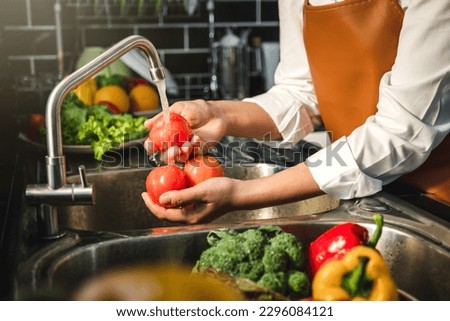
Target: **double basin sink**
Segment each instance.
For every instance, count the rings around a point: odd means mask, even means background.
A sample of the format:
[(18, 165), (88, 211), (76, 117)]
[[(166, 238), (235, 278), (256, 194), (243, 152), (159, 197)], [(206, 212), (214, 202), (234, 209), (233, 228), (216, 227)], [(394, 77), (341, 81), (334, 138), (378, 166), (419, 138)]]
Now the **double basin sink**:
[[(44, 244), (19, 265), (15, 278), (15, 300), (36, 299), (70, 300), (84, 282), (113, 268), (145, 263), (149, 264), (174, 262), (193, 266), (203, 250), (207, 248), (206, 236), (210, 230), (226, 227), (240, 229), (245, 229), (267, 224), (277, 225), (294, 234), (306, 245), (327, 229), (342, 222), (353, 221), (365, 226), (371, 233), (375, 227), (371, 217), (375, 212), (382, 213), (386, 219), (383, 234), (377, 247), (389, 265), (400, 289), (409, 299), (428, 300), (450, 300), (450, 279), (446, 276), (450, 268), (450, 245), (449, 224), (390, 195), (384, 193), (368, 198), (343, 202), (327, 195), (281, 206), (248, 211), (231, 212), (208, 224), (189, 226), (162, 221), (153, 216), (145, 206), (140, 196), (144, 189), (148, 168), (108, 171), (88, 174), (88, 180), (96, 186), (96, 204), (92, 206), (69, 206), (59, 208), (60, 223), (67, 232), (62, 238)], [(267, 164), (252, 164), (254, 165), (225, 167), (225, 176), (249, 179), (270, 175), (284, 168)], [(68, 177), (69, 183), (77, 180), (76, 176)]]

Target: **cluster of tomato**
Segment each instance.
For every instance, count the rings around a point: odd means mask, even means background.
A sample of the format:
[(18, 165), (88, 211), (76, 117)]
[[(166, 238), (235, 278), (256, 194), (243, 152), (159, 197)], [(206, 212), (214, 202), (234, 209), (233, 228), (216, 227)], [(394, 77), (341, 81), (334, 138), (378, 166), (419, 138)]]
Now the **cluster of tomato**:
[[(146, 190), (153, 202), (161, 206), (159, 199), (162, 194), (168, 191), (175, 190), (181, 190), (198, 184), (210, 178), (223, 176), (223, 170), (218, 160), (212, 156), (204, 155), (193, 156), (180, 166), (174, 162), (154, 168), (148, 175), (146, 181)], [(173, 147), (182, 147), (184, 143), (191, 141), (193, 134), (189, 124), (185, 118), (178, 114), (174, 113), (170, 113), (170, 121), (167, 125), (161, 114), (155, 122), (149, 134), (149, 139), (153, 146), (154, 151), (164, 152)], [(163, 207), (170, 207), (167, 204)]]

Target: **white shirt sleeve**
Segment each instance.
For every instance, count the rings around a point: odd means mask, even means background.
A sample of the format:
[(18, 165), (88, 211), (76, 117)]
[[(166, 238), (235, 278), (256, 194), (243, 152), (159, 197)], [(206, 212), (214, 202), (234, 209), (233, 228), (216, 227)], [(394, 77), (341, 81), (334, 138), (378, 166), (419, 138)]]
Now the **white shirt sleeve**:
[(302, 16), (303, 0), (284, 0), (278, 2), (279, 10), (280, 32), (280, 61), (275, 72), (274, 85), (268, 92), (255, 97), (244, 99), (244, 101), (254, 102), (260, 106), (269, 114), (276, 125), (283, 138), (282, 143), (296, 143), (314, 129), (308, 114), (318, 115), (317, 102), (310, 74), (309, 67), (303, 42), (302, 23)]
[[(343, 199), (368, 196), (380, 191), (383, 185), (415, 169), (423, 163), (432, 151), (450, 131), (450, 1), (436, 0), (418, 1), (398, 0), (405, 13), (396, 60), (392, 69), (383, 76), (380, 83), (380, 95), (377, 113), (347, 137), (344, 137), (310, 157), (306, 162), (314, 178), (322, 190), (327, 193)], [(296, 142), (304, 137), (311, 128), (307, 113), (318, 115), (317, 102), (304, 46), (302, 28), (303, 24), (302, 11), (304, 0), (279, 0), (280, 36), (280, 62), (275, 73), (275, 85), (267, 93), (247, 99), (260, 105), (272, 118), (283, 137), (283, 142)], [(310, 0), (310, 5), (321, 5), (336, 2), (336, 0)]]
[(408, 1), (404, 0), (402, 4), (405, 14), (399, 41), (399, 46), (396, 59), (392, 69), (383, 76), (380, 83), (380, 94), (377, 113), (367, 119), (366, 123), (353, 131), (348, 137), (344, 137), (309, 158), (307, 163), (314, 178), (324, 192), (346, 199), (371, 195), (381, 190), (383, 184), (391, 182), (400, 176), (414, 170), (424, 162), (432, 151), (445, 137), (450, 131), (450, 1), (435, 0), (421, 1)]

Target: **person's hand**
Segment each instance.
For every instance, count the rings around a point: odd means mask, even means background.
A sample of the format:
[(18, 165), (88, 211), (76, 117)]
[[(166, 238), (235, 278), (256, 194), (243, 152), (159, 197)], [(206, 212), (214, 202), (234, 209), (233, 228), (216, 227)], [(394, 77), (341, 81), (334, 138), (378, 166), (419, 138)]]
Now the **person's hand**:
[(159, 200), (162, 205), (173, 206), (173, 208), (167, 208), (159, 206), (152, 201), (146, 192), (142, 193), (142, 197), (146, 205), (153, 214), (160, 219), (176, 222), (182, 222), (190, 224), (194, 224), (204, 222), (208, 222), (216, 218), (225, 213), (233, 210), (233, 197), (240, 181), (234, 179), (223, 177), (218, 178), (211, 178), (190, 188), (177, 191), (170, 191), (161, 195)]
[[(194, 100), (192, 101), (182, 101), (174, 103), (169, 109), (169, 111), (179, 114), (187, 120), (191, 127), (194, 133), (191, 142), (186, 142), (181, 148), (177, 147), (172, 147), (161, 155), (161, 159), (166, 163), (175, 160), (186, 161), (193, 151), (197, 154), (203, 154), (207, 153), (208, 149), (217, 144), (225, 134), (226, 130), (226, 125), (224, 121), (220, 116), (218, 109), (212, 106), (212, 102), (208, 102), (203, 100)], [(151, 131), (154, 122), (159, 115), (147, 120), (144, 124)], [(149, 154), (154, 154), (151, 142), (147, 139), (144, 146)]]

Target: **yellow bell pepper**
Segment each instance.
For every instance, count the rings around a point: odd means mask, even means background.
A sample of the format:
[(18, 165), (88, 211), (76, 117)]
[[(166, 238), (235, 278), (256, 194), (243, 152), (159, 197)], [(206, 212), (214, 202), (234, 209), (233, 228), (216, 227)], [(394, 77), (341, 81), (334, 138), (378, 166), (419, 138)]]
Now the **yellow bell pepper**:
[(329, 301), (344, 300), (360, 300), (383, 301), (391, 301), (398, 300), (398, 294), (397, 287), (390, 270), (383, 258), (377, 250), (366, 246), (357, 246), (352, 249), (340, 260), (336, 260), (328, 262), (319, 269), (313, 279), (312, 284), (312, 295), (315, 300), (325, 300)]
[(94, 101), (95, 94), (97, 90), (97, 86), (96, 82), (94, 78), (91, 78), (81, 84), (76, 88), (73, 91), (78, 97), (85, 105), (89, 106), (93, 105)]

